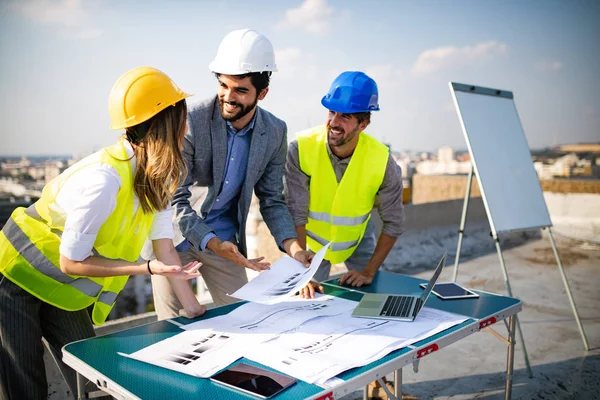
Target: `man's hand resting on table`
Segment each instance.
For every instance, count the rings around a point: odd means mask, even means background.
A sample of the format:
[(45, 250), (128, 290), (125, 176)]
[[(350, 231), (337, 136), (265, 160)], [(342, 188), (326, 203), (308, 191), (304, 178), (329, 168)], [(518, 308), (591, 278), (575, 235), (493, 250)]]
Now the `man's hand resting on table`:
[(206, 308), (204, 305), (200, 304), (199, 305), (192, 309), (186, 309), (186, 308), (179, 310), (179, 314), (180, 316), (185, 318), (192, 319), (201, 316), (206, 312)]
[(360, 287), (364, 285), (370, 285), (374, 277), (374, 274), (372, 275), (368, 273), (356, 271), (357, 270), (352, 270), (343, 275), (339, 280), (340, 285), (346, 285), (356, 287)]
[(322, 293), (324, 292), (322, 287), (318, 282), (311, 280), (305, 287), (300, 290), (299, 294), (302, 298), (306, 299), (310, 299), (315, 297), (315, 292)]

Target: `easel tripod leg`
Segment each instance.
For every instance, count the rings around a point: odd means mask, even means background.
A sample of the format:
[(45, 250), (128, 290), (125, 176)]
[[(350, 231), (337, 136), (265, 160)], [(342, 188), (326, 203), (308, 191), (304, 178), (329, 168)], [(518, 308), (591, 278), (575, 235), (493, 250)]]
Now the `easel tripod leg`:
[(582, 338), (585, 349), (587, 351), (589, 350), (589, 346), (582, 324), (575, 304), (569, 284), (563, 267), (559, 256), (555, 242), (553, 236), (551, 228), (548, 228), (549, 236), (554, 254), (558, 265), (565, 288), (567, 294)]
[(456, 282), (458, 271), (458, 267), (463, 238), (464, 234), (464, 230), (466, 223), (466, 218), (470, 196), (473, 174), (473, 166), (469, 172), (467, 180), (467, 186), (464, 200), (462, 213), (459, 231), (459, 235), (456, 254), (455, 258), (455, 262), (453, 276), (453, 282)]

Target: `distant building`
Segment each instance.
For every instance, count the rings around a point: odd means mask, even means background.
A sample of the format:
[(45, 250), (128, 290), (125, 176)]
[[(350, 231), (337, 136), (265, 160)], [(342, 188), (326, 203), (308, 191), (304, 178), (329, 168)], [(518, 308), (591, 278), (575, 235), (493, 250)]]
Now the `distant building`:
[(12, 196), (21, 197), (25, 195), (26, 191), (26, 187), (13, 178), (0, 178), (0, 193), (4, 193)]
[(574, 153), (570, 153), (551, 161), (538, 161), (534, 162), (534, 167), (538, 175), (539, 179), (551, 179), (557, 177), (589, 177), (593, 176), (594, 170), (591, 159), (581, 159)]
[(37, 166), (35, 167), (29, 167), (27, 170), (27, 174), (33, 178), (35, 180), (44, 180), (45, 176), (45, 168)]
[(600, 153), (600, 143), (583, 143), (579, 144), (567, 144), (558, 146), (558, 151), (562, 152), (577, 153)]
[(57, 164), (55, 163), (53, 164), (49, 164), (45, 165), (44, 170), (45, 182), (47, 183), (49, 182), (60, 174), (61, 170)]
[(417, 163), (416, 166), (416, 173), (426, 175), (467, 174), (471, 168), (471, 163), (468, 159), (464, 161), (460, 161), (456, 160), (456, 154), (454, 149), (450, 147), (443, 147), (438, 150), (437, 160), (428, 159)]
[(30, 162), (26, 157), (22, 157), (20, 161), (14, 161), (10, 160), (1, 164), (0, 165), (2, 169), (2, 170), (6, 171), (15, 170), (19, 170), (27, 167), (30, 166)]
[(450, 163), (455, 160), (455, 151), (453, 148), (449, 147), (443, 147), (439, 149), (438, 150), (438, 162), (443, 163)]

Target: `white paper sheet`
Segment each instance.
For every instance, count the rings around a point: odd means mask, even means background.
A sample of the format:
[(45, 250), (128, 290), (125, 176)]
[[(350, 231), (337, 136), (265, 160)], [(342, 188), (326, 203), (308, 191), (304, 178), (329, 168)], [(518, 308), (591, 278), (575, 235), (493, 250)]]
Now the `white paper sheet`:
[(330, 242), (314, 255), (310, 268), (307, 268), (300, 262), (288, 256), (284, 256), (271, 265), (271, 269), (262, 272), (255, 278), (232, 294), (229, 295), (236, 298), (262, 304), (274, 304), (282, 301), (292, 296), (307, 284), (317, 271), (330, 244)]
[(364, 365), (382, 357), (392, 351), (418, 341), (464, 321), (466, 317), (425, 307), (421, 311), (414, 322), (403, 322), (351, 317), (351, 311), (356, 307), (357, 302), (326, 295), (318, 295), (317, 299), (303, 299), (296, 297), (271, 305), (252, 303), (244, 304), (228, 314), (184, 326), (184, 332), (128, 355), (121, 355), (159, 366), (199, 377), (209, 377), (243, 356), (310, 383), (323, 383), (332, 377), (348, 369)]
[(311, 322), (316, 319), (351, 313), (356, 306), (357, 302), (322, 294), (316, 293), (316, 299), (303, 299), (299, 297), (293, 297), (277, 304), (267, 305), (256, 303), (247, 303), (224, 315), (183, 326), (184, 330), (199, 330), (211, 328), (215, 331), (234, 334), (250, 334), (255, 333), (277, 335), (298, 328), (303, 324)]
[(425, 307), (414, 322), (405, 322), (351, 317), (349, 313), (321, 319), (316, 323), (304, 324), (296, 330), (254, 347), (244, 356), (250, 359), (310, 383), (323, 383), (332, 377), (348, 369), (364, 365), (382, 357), (392, 351), (401, 348), (435, 334), (464, 321), (467, 317)]
[(264, 336), (259, 334), (247, 335), (235, 335), (216, 332), (210, 329), (201, 329), (203, 330), (186, 331), (128, 355), (120, 352), (120, 355), (194, 376), (207, 378), (239, 359), (245, 353), (247, 346), (251, 347), (269, 339), (268, 335)]

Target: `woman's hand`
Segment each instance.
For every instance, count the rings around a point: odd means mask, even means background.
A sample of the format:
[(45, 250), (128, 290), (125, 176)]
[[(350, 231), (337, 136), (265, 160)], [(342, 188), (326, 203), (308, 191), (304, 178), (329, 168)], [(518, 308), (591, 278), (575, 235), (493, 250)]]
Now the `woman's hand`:
[(189, 280), (200, 276), (198, 270), (202, 265), (200, 262), (196, 261), (191, 262), (182, 267), (175, 265), (167, 265), (158, 260), (154, 260), (150, 261), (149, 267), (152, 273), (156, 275), (164, 276), (169, 278)]

